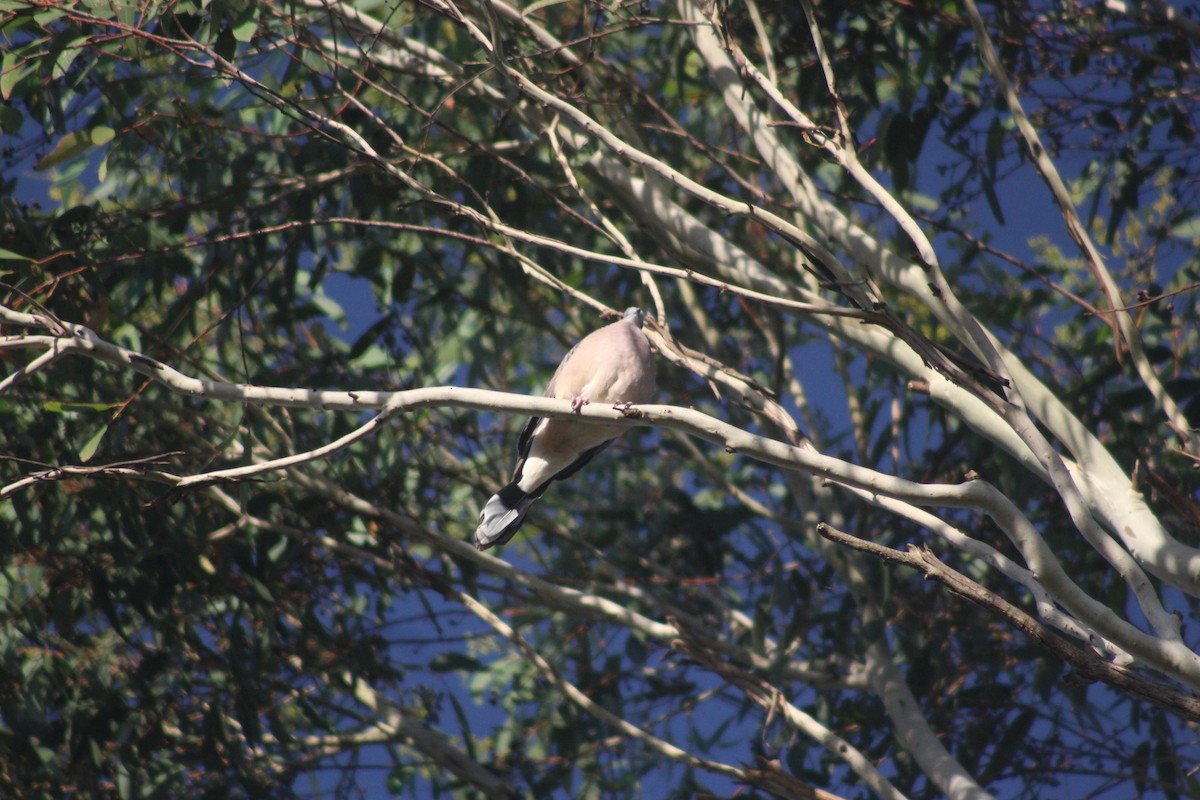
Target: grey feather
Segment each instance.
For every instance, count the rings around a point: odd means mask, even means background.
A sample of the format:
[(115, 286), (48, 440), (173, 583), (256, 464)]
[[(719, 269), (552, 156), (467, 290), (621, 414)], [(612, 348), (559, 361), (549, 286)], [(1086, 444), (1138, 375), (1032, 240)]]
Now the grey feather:
[[(511, 482), (485, 503), (474, 538), (475, 545), (481, 550), (507, 542), (519, 529), (529, 508), (553, 481), (569, 478), (625, 431), (624, 426), (589, 423), (581, 420), (546, 419), (534, 417), (525, 425), (518, 442), (518, 459)], [(655, 395), (655, 368), (648, 340), (642, 330), (644, 311), (631, 306), (621, 320), (591, 333), (570, 351), (558, 367), (545, 392), (545, 396), (571, 400), (576, 406), (588, 403), (646, 403)]]

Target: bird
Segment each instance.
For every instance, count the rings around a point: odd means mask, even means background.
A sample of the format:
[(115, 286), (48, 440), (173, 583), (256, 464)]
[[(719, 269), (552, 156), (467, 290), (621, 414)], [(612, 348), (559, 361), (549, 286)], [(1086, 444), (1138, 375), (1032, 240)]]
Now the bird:
[[(624, 432), (626, 426), (562, 419), (530, 418), (517, 441), (518, 458), (511, 481), (488, 500), (482, 509), (474, 536), (475, 547), (480, 550), (507, 543), (520, 528), (529, 509), (553, 481), (566, 479), (576, 473)], [(546, 397), (569, 399), (577, 412), (586, 404), (593, 402), (619, 405), (644, 403), (653, 399), (656, 389), (655, 367), (648, 339), (642, 329), (645, 313), (638, 307), (629, 307), (621, 320), (592, 332), (569, 351), (558, 367), (544, 393)]]

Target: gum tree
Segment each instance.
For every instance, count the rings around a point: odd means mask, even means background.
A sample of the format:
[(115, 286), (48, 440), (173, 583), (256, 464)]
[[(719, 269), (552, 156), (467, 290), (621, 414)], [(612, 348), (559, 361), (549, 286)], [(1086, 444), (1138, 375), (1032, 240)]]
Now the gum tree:
[[(0, 537), (0, 711), (4, 796), (361, 796), (379, 787), (409, 797), (886, 797), (1187, 796), (1197, 787), (1200, 656), (1193, 617), (1200, 588), (1200, 379), (1197, 375), (1197, 17), (1163, 3), (1126, 4), (530, 3), (226, 2), (159, 4), (1, 2), (4, 190), (0, 231)], [(611, 312), (635, 303), (647, 309), (663, 404), (583, 408), (578, 419), (622, 419), (632, 430), (576, 478), (552, 487), (512, 545), (479, 554), (468, 543), (480, 504), (505, 480), (525, 415), (572, 417), (570, 404), (536, 396), (565, 351)]]

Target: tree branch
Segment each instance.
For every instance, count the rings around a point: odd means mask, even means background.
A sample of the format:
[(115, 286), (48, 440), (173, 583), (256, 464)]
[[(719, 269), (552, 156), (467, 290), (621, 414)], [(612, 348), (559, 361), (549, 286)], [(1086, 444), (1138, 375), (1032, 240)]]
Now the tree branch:
[(1101, 681), (1122, 691), (1144, 698), (1193, 722), (1200, 722), (1200, 700), (1165, 684), (1147, 679), (1127, 667), (1110, 662), (1063, 639), (1039, 621), (990, 590), (942, 563), (929, 548), (910, 544), (906, 553), (859, 538), (823, 523), (818, 526), (818, 533), (832, 541), (917, 570), (946, 587), (956, 594), (993, 611), (1072, 667), (1087, 681)]
[(1146, 355), (1139, 333), (1120, 295), (1120, 291), (1080, 218), (1067, 188), (1023, 108), (1020, 100), (1000, 61), (974, 0), (964, 0), (968, 15), (979, 42), (981, 58), (997, 84), (1036, 168), (1049, 188), (1065, 219), (1069, 233), (1085, 255), (1088, 265), (1110, 306), (1102, 315), (1120, 338), (1116, 343), (1118, 357), (1122, 338), (1128, 347), (1136, 370), (1182, 443), (1185, 452), (1200, 456), (1200, 438), (1192, 436), (1192, 426), (1174, 399), (1166, 390)]
[[(70, 353), (81, 354), (147, 375), (178, 394), (222, 401), (360, 412), (373, 409), (381, 412), (360, 429), (317, 450), (329, 453), (378, 429), (386, 421), (402, 413), (430, 407), (450, 407), (513, 412), (552, 418), (623, 424), (653, 425), (676, 429), (789, 472), (801, 472), (920, 505), (977, 509), (989, 515), (1017, 546), (1039, 580), (1079, 619), (1151, 666), (1194, 687), (1200, 687), (1200, 657), (1177, 638), (1152, 637), (1116, 616), (1111, 609), (1086, 594), (1068, 577), (1036, 529), (1009, 498), (981, 479), (958, 484), (920, 484), (819, 454), (808, 445), (796, 446), (749, 432), (692, 409), (659, 405), (603, 408), (593, 404), (574, 411), (568, 401), (449, 386), (424, 388), (397, 392), (353, 391), (340, 392), (237, 384), (191, 378), (161, 362), (105, 341), (83, 325), (66, 325), (71, 337), (54, 338), (54, 343)], [(179, 480), (184, 486), (262, 473), (253, 465)], [(46, 325), (45, 321), (0, 307), (0, 319), (9, 320), (25, 317), (27, 323)], [(312, 460), (309, 453), (276, 459), (274, 469)]]

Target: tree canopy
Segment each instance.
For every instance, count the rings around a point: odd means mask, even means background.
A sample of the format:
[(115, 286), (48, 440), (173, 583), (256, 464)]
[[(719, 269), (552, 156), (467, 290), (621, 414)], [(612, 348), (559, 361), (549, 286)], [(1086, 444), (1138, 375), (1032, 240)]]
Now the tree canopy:
[[(6, 797), (676, 797), (1182, 797), (1200, 794), (1200, 325), (1199, 12), (1161, 2), (618, 2), (471, 0), (181, 0), (165, 3), (0, 1), (0, 794)], [(529, 415), (623, 422), (627, 434), (572, 479), (552, 485), (511, 544), (481, 554), (469, 544), (482, 503), (510, 477), (518, 432)], [(658, 364), (659, 402), (629, 410), (538, 397), (571, 345), (631, 304), (643, 308)]]

